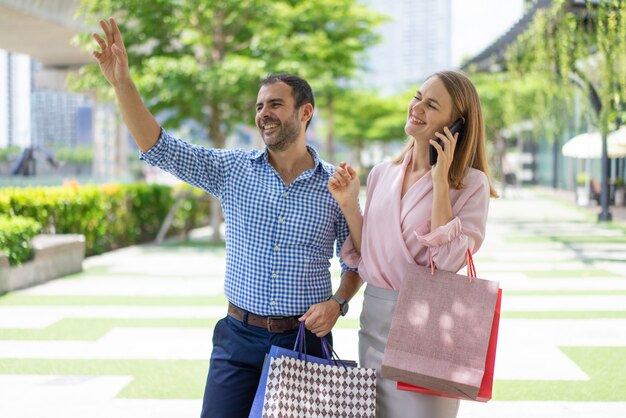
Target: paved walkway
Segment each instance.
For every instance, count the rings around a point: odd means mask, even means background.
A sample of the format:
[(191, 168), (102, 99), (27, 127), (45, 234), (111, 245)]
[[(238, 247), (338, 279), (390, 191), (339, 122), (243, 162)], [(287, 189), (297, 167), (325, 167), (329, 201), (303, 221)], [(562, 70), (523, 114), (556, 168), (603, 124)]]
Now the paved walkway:
[[(187, 245), (136, 246), (87, 259), (80, 275), (0, 297), (0, 418), (190, 418), (198, 416), (209, 354), (212, 325), (226, 312), (223, 293), (224, 249), (201, 244), (202, 236)], [(523, 190), (492, 202), (486, 240), (475, 259), (479, 276), (500, 281), (504, 292), (497, 359), (494, 399), (487, 404), (462, 402), (459, 418), (526, 418), (581, 417), (623, 418), (626, 411), (626, 224), (598, 225), (591, 210), (580, 209), (541, 190)], [(357, 358), (356, 342), (361, 295), (357, 296), (348, 315), (334, 330), (337, 350), (343, 358)], [(338, 278), (339, 269), (335, 259), (332, 272)]]

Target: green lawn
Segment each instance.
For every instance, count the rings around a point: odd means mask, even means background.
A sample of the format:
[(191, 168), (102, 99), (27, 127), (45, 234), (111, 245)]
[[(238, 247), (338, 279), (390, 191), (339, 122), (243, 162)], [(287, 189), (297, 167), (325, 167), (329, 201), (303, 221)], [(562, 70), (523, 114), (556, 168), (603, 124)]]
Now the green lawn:
[(567, 355), (591, 378), (587, 381), (524, 381), (502, 380), (494, 382), (494, 399), (499, 400), (573, 401), (586, 402), (626, 402), (626, 347), (561, 347), (562, 351)]

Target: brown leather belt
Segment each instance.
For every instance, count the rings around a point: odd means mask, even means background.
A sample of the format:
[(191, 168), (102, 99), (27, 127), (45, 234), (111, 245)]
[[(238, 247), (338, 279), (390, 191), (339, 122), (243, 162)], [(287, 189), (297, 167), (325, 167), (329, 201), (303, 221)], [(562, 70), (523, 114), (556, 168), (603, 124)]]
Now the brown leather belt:
[(237, 320), (249, 325), (265, 329), (271, 333), (281, 333), (296, 330), (299, 326), (300, 322), (298, 321), (298, 317), (269, 317), (259, 316), (243, 310), (229, 303), (228, 308), (228, 315)]

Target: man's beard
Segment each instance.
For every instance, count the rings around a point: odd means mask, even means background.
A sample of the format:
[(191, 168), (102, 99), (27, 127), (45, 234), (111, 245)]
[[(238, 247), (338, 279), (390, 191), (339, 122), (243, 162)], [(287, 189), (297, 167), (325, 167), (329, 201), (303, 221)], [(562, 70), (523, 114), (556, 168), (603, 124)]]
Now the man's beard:
[(293, 114), (293, 119), (282, 123), (279, 120), (271, 119), (264, 121), (264, 124), (273, 122), (274, 123), (279, 123), (276, 133), (273, 134), (273, 139), (269, 140), (272, 142), (268, 141), (263, 133), (263, 129), (261, 129), (261, 134), (264, 141), (269, 150), (275, 152), (283, 151), (296, 142), (299, 134), (301, 125), (298, 119), (298, 113), (296, 110)]

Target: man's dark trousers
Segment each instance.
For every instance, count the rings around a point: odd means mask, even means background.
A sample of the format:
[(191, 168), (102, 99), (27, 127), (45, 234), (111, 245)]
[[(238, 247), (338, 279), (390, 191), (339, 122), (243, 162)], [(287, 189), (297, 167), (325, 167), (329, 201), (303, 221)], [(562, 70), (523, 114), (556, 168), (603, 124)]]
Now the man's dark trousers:
[[(227, 315), (216, 324), (213, 335), (213, 348), (204, 396), (201, 418), (247, 418), (251, 408), (260, 378), (265, 357), (272, 345), (293, 349), (298, 330), (281, 333), (271, 333), (264, 329), (245, 324)], [(307, 330), (306, 335), (307, 353), (317, 357), (323, 357), (320, 339)], [(332, 345), (332, 338), (330, 334), (326, 336), (328, 342)]]

